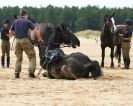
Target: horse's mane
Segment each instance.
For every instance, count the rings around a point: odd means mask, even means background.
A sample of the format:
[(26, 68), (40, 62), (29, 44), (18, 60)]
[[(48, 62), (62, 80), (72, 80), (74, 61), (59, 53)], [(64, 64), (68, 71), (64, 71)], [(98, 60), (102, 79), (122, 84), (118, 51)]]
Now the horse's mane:
[(122, 34), (124, 29), (123, 25), (116, 25), (117, 31), (115, 32)]
[(51, 23), (40, 23), (38, 31), (45, 42), (46, 40), (47, 42), (49, 35), (50, 35), (54, 33), (55, 29), (53, 24)]

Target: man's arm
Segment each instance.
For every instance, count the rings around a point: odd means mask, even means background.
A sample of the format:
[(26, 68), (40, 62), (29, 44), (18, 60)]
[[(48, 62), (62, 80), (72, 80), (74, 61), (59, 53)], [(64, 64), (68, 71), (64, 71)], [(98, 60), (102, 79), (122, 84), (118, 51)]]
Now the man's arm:
[(33, 30), (33, 35), (37, 38), (38, 42), (43, 42), (43, 40), (40, 35), (38, 31), (35, 27), (33, 23), (30, 21), (29, 26), (29, 27), (31, 30), (32, 32)]
[(15, 31), (13, 30), (15, 30), (14, 23), (13, 23), (9, 31), (9, 34), (6, 35), (9, 37), (11, 37), (15, 35)]
[(10, 33), (6, 35), (9, 37), (11, 37), (15, 35), (15, 32), (10, 29), (9, 32)]
[(32, 30), (34, 34), (33, 35), (37, 38), (38, 42), (43, 42), (43, 40), (39, 33), (36, 29), (35, 27), (33, 30)]

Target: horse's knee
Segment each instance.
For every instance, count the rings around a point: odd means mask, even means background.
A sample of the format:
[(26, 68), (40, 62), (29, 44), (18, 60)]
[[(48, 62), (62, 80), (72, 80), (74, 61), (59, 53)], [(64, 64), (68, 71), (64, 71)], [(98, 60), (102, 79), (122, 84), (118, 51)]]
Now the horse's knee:
[(77, 79), (77, 77), (73, 72), (71, 67), (67, 65), (63, 65), (63, 67), (61, 69), (62, 76), (66, 79), (70, 79), (73, 80)]

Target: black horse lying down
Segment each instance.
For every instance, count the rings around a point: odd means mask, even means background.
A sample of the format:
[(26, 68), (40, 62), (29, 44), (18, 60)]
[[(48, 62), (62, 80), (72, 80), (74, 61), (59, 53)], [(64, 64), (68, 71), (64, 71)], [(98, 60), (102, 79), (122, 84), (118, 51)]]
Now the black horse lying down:
[(47, 73), (47, 77), (51, 78), (60, 79), (69, 79), (74, 80), (80, 78), (87, 78), (91, 77), (95, 79), (100, 76), (102, 75), (102, 73), (99, 63), (97, 61), (93, 61), (87, 56), (79, 52), (70, 54), (71, 55), (65, 55), (63, 51), (62, 50), (58, 48), (58, 49), (53, 50), (49, 50), (46, 54), (46, 61), (45, 61)]

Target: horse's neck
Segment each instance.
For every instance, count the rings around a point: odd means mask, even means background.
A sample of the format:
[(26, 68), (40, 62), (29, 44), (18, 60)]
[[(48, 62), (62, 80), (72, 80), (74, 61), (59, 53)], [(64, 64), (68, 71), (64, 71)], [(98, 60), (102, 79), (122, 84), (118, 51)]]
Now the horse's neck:
[(105, 33), (111, 33), (111, 30), (107, 28), (104, 26), (103, 25), (102, 32)]

